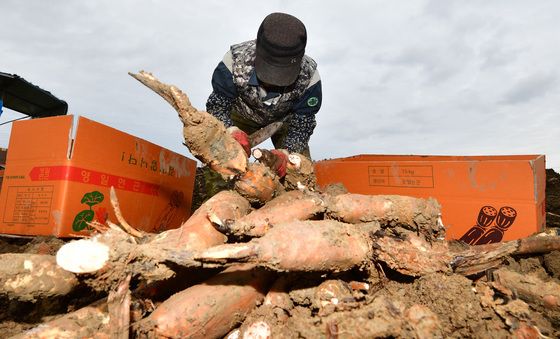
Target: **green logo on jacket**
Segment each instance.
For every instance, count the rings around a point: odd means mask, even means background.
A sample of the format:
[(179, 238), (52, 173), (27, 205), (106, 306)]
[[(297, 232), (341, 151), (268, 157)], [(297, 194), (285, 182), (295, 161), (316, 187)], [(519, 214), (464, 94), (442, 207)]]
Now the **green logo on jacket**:
[(319, 103), (319, 99), (316, 97), (310, 97), (307, 101), (307, 103), (309, 107), (313, 107), (317, 105)]

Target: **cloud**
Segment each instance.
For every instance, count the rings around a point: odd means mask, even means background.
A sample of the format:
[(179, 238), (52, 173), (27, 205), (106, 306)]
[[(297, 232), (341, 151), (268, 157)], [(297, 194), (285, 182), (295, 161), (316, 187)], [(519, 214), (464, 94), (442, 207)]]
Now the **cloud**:
[(549, 73), (545, 74), (534, 74), (519, 80), (505, 93), (501, 103), (511, 105), (522, 104), (534, 100), (547, 94), (557, 86), (558, 78), (557, 73)]
[(462, 46), (449, 44), (443, 45), (434, 45), (430, 46), (426, 45), (409, 46), (402, 49), (395, 55), (379, 55), (373, 58), (373, 62), (407, 68), (407, 72), (414, 71), (419, 71), (426, 85), (439, 84), (449, 79), (461, 71), (463, 64), (466, 60), (465, 53), (469, 53)]
[[(184, 154), (189, 154), (181, 143), (181, 126), (173, 109), (159, 97), (127, 75), (128, 71), (149, 70), (163, 81), (176, 85), (186, 92), (196, 107), (203, 108), (211, 89), (210, 80), (213, 69), (231, 44), (254, 38), (259, 23), (269, 12), (282, 11), (296, 15), (307, 25), (309, 36), (307, 51), (318, 63), (324, 90), (323, 106), (317, 117), (319, 122), (311, 141), (312, 152), (317, 159), (361, 153), (455, 154), (540, 152), (548, 154), (547, 164), (560, 170), (560, 154), (555, 141), (560, 132), (560, 117), (557, 113), (557, 99), (551, 95), (558, 85), (557, 65), (560, 55), (560, 46), (556, 42), (559, 1), (543, 0), (538, 3), (504, 0), (443, 1), (412, 0), (404, 2), (387, 2), (360, 0), (343, 3), (333, 0), (302, 1), (291, 0), (259, 2), (248, 0), (229, 2), (214, 0), (160, 0), (82, 1), (2, 0), (0, 4), (4, 29), (0, 30), (0, 71), (18, 74), (67, 101), (72, 114), (85, 116)], [(0, 127), (0, 147), (8, 145), (9, 125)], [(6, 113), (0, 122), (8, 120)]]

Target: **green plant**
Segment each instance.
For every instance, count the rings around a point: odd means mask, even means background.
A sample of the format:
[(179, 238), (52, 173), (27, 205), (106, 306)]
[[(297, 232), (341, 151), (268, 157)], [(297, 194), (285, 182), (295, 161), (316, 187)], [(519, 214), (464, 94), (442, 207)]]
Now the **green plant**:
[(76, 215), (72, 225), (72, 229), (77, 232), (81, 231), (85, 229), (91, 229), (91, 227), (87, 224), (93, 221), (95, 214), (93, 210), (92, 211), (92, 206), (101, 203), (104, 199), (104, 195), (100, 192), (94, 191), (85, 194), (81, 200), (81, 204), (87, 204), (89, 207), (89, 209), (83, 210)]

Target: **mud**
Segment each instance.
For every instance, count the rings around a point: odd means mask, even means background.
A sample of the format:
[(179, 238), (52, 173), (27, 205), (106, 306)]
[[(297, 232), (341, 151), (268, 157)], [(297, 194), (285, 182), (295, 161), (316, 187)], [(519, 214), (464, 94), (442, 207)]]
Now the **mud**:
[(547, 226), (551, 228), (560, 228), (560, 174), (555, 172), (553, 169), (546, 169), (546, 212)]
[(548, 254), (544, 255), (543, 260), (544, 267), (546, 270), (553, 278), (560, 279), (560, 251), (555, 251)]
[(5, 253), (19, 253), (42, 254), (47, 254), (54, 255), (64, 243), (64, 240), (53, 237), (40, 236), (34, 237), (22, 237), (0, 236), (0, 254)]
[(312, 190), (318, 189), (317, 188), (316, 178), (314, 174), (313, 162), (302, 154), (293, 153), (290, 157), (296, 157), (300, 160), (299, 166), (294, 166), (291, 162), (288, 166), (286, 175), (283, 179), (283, 184), (287, 190), (293, 190), (298, 189), (298, 187), (304, 186), (309, 189)]
[(473, 281), (462, 276), (455, 275), (433, 274), (417, 279), (406, 292), (403, 301), (407, 303), (427, 305), (438, 317), (442, 325), (445, 336), (454, 337), (488, 337), (496, 333), (496, 330), (503, 329), (502, 321), (491, 311), (483, 309), (478, 296), (473, 288)]
[[(354, 276), (338, 280), (348, 286), (358, 285), (350, 282), (350, 278), (362, 279), (363, 286), (369, 286), (367, 290), (349, 292), (346, 288), (337, 287), (328, 293), (317, 291), (324, 285), (314, 276), (309, 284), (301, 280), (290, 287), (288, 293), (294, 306), (290, 309), (268, 305), (263, 305), (252, 312), (241, 326), (239, 335), (253, 332), (256, 328), (271, 334), (271, 337), (310, 338), (367, 338), (382, 337), (405, 338), (504, 338), (517, 336), (526, 332), (552, 337), (558, 337), (560, 329), (555, 321), (554, 311), (540, 310), (519, 299), (505, 297), (493, 287), (493, 282), (485, 276), (467, 278), (456, 274), (449, 275), (438, 273), (429, 275), (410, 281), (402, 280), (392, 272), (387, 272), (392, 278), (384, 277), (378, 285), (367, 284), (364, 272), (353, 272)], [(524, 263), (515, 260), (518, 268), (524, 270)], [(327, 283), (338, 281), (323, 277)]]

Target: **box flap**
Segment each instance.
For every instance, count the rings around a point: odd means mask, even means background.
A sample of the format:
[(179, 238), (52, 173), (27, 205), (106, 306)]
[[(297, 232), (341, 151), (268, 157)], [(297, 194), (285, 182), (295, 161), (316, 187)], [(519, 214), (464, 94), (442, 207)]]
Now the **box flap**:
[(11, 131), (6, 164), (8, 167), (11, 161), (40, 161), (48, 159), (63, 159), (67, 157), (71, 143), (71, 136), (73, 120), (73, 115), (53, 117), (14, 122)]
[(544, 172), (544, 155), (478, 156), (406, 156), (360, 155), (353, 157), (320, 161), (315, 164), (315, 170), (320, 185), (336, 182), (343, 182), (350, 192), (366, 193), (373, 189), (388, 194), (395, 194), (427, 197), (431, 196), (476, 199), (481, 199), (489, 196), (511, 200), (529, 200), (537, 202), (544, 198), (544, 182), (538, 183), (534, 180), (541, 180)]
[(515, 161), (524, 160), (534, 160), (544, 155), (533, 154), (529, 155), (481, 155), (465, 156), (443, 155), (396, 155), (374, 154), (361, 154), (344, 158), (331, 159), (331, 160), (342, 161), (391, 161), (408, 162), (423, 161), (430, 160), (428, 161), (449, 162), (458, 161), (462, 162), (467, 161), (506, 161), (511, 160)]
[[(107, 173), (128, 173), (131, 177), (151, 175), (154, 179), (162, 175), (169, 175), (177, 178), (188, 177), (194, 175), (190, 171), (189, 159), (183, 156), (142, 139), (83, 117), (79, 117), (77, 130), (72, 155), (72, 162), (82, 164), (102, 164)], [(96, 156), (103, 152), (103, 157)]]

